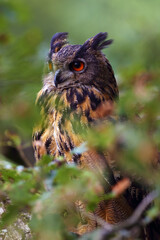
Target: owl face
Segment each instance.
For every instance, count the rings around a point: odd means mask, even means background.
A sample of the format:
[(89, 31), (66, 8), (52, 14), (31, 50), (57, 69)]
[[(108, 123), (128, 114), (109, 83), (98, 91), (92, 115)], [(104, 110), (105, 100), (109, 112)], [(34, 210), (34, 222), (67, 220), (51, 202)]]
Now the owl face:
[(50, 68), (53, 72), (54, 76), (53, 82), (56, 90), (61, 90), (68, 88), (81, 86), (85, 85), (90, 86), (94, 86), (100, 90), (104, 88), (112, 80), (114, 84), (116, 83), (112, 69), (108, 61), (105, 57), (101, 50), (111, 44), (112, 40), (105, 41), (106, 37), (107, 37), (107, 33), (100, 33), (93, 37), (89, 39), (82, 45), (72, 45), (68, 44), (67, 39), (67, 33), (58, 33), (53, 36), (51, 42), (51, 46), (49, 54), (49, 64)]
[(86, 85), (86, 84), (90, 85), (95, 78), (98, 73), (96, 66), (98, 65), (98, 63), (96, 57), (86, 52), (79, 54), (80, 49), (81, 51), (81, 46), (79, 45), (68, 45), (66, 46), (65, 46), (56, 53), (52, 55), (53, 68), (54, 72), (54, 81), (56, 88), (70, 87), (77, 84)]

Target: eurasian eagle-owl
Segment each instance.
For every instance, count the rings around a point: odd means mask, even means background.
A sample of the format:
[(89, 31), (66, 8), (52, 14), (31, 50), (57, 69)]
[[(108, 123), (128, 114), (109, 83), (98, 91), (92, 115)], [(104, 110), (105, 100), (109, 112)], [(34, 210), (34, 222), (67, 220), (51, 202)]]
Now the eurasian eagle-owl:
[[(48, 108), (48, 130), (36, 132), (34, 138), (37, 141), (42, 141), (44, 146), (39, 147), (35, 145), (35, 151), (36, 159), (40, 159), (43, 154), (51, 154), (55, 156), (61, 155), (65, 156), (67, 161), (73, 161), (81, 165), (83, 164), (83, 156), (70, 156), (70, 152), (73, 148), (78, 146), (82, 141), (76, 135), (71, 122), (72, 118), (77, 114), (81, 117), (80, 122), (88, 125), (98, 119), (105, 117), (108, 113), (108, 111), (101, 111), (106, 107), (103, 106), (111, 106), (114, 101), (118, 98), (118, 88), (111, 65), (107, 59), (101, 51), (104, 48), (111, 44), (112, 40), (105, 40), (107, 36), (107, 33), (100, 33), (89, 39), (82, 45), (70, 45), (67, 41), (67, 33), (56, 33), (51, 40), (51, 46), (48, 58), (50, 73), (44, 77), (42, 90), (38, 93), (38, 101), (42, 103), (43, 107)], [(69, 119), (64, 119), (63, 114), (67, 108), (70, 113)], [(47, 99), (53, 97), (57, 106), (53, 107)], [(63, 107), (58, 107), (59, 102), (62, 103)]]
[[(101, 51), (104, 48), (109, 46), (113, 40), (106, 40), (107, 34), (102, 32), (91, 38), (81, 45), (72, 45), (67, 42), (67, 33), (57, 33), (52, 37), (48, 59), (49, 73), (45, 75), (42, 88), (38, 94), (37, 101), (41, 105), (44, 116), (44, 126), (34, 132), (33, 143), (36, 159), (39, 160), (43, 155), (48, 154), (55, 157), (63, 156), (67, 163), (74, 163), (81, 169), (85, 168), (89, 169), (105, 179), (105, 170), (108, 174), (110, 187), (105, 187), (109, 190), (116, 182), (113, 169), (105, 154), (101, 153), (94, 149), (89, 149), (80, 154), (76, 154), (70, 153), (74, 148), (80, 146), (85, 140), (80, 132), (82, 128), (87, 129), (87, 127), (112, 115), (112, 110), (115, 102), (119, 95), (116, 80), (111, 66), (108, 60)], [(122, 195), (116, 198), (106, 201), (101, 201), (95, 210), (94, 215), (99, 217), (111, 224), (116, 224), (126, 219), (132, 214), (133, 210), (126, 197)], [(92, 230), (97, 226), (96, 218), (90, 221), (78, 231), (79, 235)], [(76, 120), (78, 124), (75, 124)], [(81, 125), (80, 129), (79, 124)]]

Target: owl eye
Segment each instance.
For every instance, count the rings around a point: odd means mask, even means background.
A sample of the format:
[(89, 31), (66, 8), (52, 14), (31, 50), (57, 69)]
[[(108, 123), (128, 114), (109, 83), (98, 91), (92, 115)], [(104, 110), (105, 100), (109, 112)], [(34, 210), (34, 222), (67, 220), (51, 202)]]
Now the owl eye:
[(70, 64), (70, 69), (74, 71), (80, 72), (81, 71), (84, 69), (85, 65), (83, 61), (78, 60), (73, 62)]

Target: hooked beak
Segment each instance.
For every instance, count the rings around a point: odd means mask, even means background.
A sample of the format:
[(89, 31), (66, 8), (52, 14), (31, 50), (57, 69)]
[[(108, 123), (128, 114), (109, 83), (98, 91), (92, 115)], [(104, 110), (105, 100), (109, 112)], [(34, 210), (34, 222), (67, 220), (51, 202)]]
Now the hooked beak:
[(57, 70), (54, 75), (54, 82), (56, 88), (60, 82), (61, 83), (62, 82), (60, 77), (61, 71), (59, 70)]

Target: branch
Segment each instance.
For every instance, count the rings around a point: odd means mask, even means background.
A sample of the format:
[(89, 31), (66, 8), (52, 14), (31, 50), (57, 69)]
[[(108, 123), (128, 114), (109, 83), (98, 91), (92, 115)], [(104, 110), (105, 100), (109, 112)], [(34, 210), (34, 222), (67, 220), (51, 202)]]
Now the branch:
[(131, 217), (129, 217), (126, 221), (119, 225), (119, 227), (129, 227), (133, 225), (138, 221), (145, 210), (155, 199), (156, 198), (159, 196), (159, 192), (157, 191), (153, 191), (149, 193), (142, 201), (139, 205), (134, 212)]
[(17, 146), (16, 147), (16, 148), (20, 156), (28, 168), (29, 167), (33, 167), (33, 166), (29, 160), (25, 155), (22, 149), (21, 145)]

